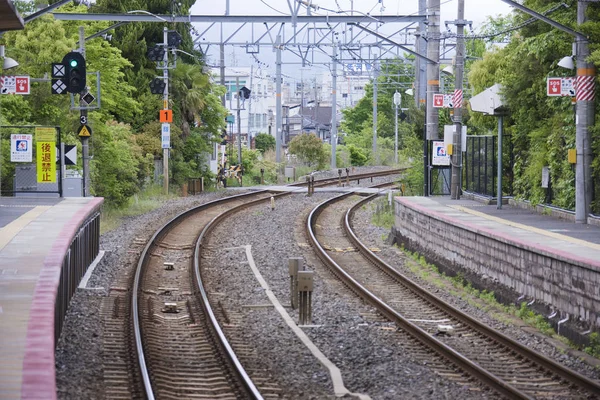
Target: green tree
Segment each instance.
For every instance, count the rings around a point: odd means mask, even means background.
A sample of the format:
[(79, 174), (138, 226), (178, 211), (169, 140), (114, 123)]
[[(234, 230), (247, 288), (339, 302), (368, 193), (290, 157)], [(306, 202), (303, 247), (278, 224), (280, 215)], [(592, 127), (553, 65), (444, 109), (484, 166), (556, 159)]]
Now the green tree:
[(367, 160), (367, 156), (363, 154), (362, 150), (353, 145), (348, 145), (348, 149), (350, 153), (350, 161), (352, 166), (362, 166), (366, 164)]
[(271, 150), (275, 148), (276, 142), (274, 137), (268, 134), (264, 133), (259, 133), (255, 138), (255, 146), (257, 150), (264, 154), (266, 150)]
[(319, 169), (323, 168), (326, 164), (328, 157), (322, 141), (313, 133), (309, 134), (302, 134), (295, 136), (290, 142), (288, 150), (289, 149), (290, 154), (296, 155), (300, 161), (304, 162), (311, 167), (315, 167)]

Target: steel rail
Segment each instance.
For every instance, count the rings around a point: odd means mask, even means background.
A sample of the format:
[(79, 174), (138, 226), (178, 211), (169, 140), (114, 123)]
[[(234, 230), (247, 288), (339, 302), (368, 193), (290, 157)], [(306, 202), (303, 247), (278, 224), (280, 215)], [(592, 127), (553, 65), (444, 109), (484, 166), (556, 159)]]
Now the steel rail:
[(427, 301), (435, 305), (469, 327), (507, 347), (526, 358), (575, 385), (593, 393), (600, 393), (600, 387), (599, 383), (565, 367), (543, 355), (523, 345), (450, 305), (393, 268), (364, 245), (353, 231), (351, 221), (355, 211), (365, 203), (373, 199), (373, 196), (369, 196), (356, 204), (346, 212), (344, 228), (346, 233), (350, 240), (371, 263), (382, 270), (400, 281)]
[(312, 210), (307, 219), (306, 228), (309, 240), (315, 249), (317, 255), (332, 271), (342, 281), (355, 293), (377, 309), (381, 313), (390, 320), (394, 322), (416, 339), (439, 354), (501, 394), (509, 398), (522, 399), (532, 399), (532, 398), (481, 367), (453, 349), (430, 335), (419, 327), (406, 319), (353, 278), (340, 267), (327, 253), (317, 240), (314, 229), (319, 215), (326, 207), (351, 195), (353, 193), (348, 193), (326, 200)]
[[(148, 242), (141, 254), (136, 270), (133, 287), (132, 298), (132, 307), (135, 348), (138, 358), (138, 362), (146, 397), (151, 400), (155, 399), (150, 377), (148, 371), (143, 348), (141, 327), (138, 306), (138, 295), (143, 269), (148, 260), (150, 249), (175, 226), (190, 215), (215, 206), (240, 199), (244, 197), (252, 196), (269, 191), (265, 190), (263, 191), (246, 193), (212, 201), (182, 212), (173, 218), (157, 231)], [(242, 382), (248, 387), (252, 387), (256, 390), (253, 383), (246, 381), (247, 373), (239, 371)], [(240, 362), (233, 362), (233, 365), (238, 366)], [(231, 348), (227, 342), (226, 348)], [(232, 354), (226, 354), (231, 358)], [(258, 399), (263, 397), (254, 397)], [(234, 359), (236, 354), (233, 354)]]
[[(236, 195), (206, 203), (185, 211), (174, 217), (155, 233), (146, 245), (140, 255), (135, 274), (131, 301), (133, 317), (133, 329), (136, 354), (146, 397), (151, 400), (155, 399), (144, 353), (139, 311), (138, 293), (144, 267), (148, 260), (149, 251), (155, 243), (167, 234), (170, 229), (192, 214), (217, 205), (246, 197), (269, 192), (268, 188), (267, 189)], [(227, 215), (235, 210), (239, 210), (242, 208), (234, 208), (214, 218), (203, 230), (196, 243), (196, 251), (200, 250), (202, 239)], [(366, 179), (372, 176), (382, 176), (401, 173), (402, 169), (392, 169), (373, 173), (357, 174), (349, 177), (350, 180)], [(204, 304), (210, 308), (210, 304), (206, 301), (206, 293), (201, 284), (198, 259), (194, 260), (194, 269), (197, 279), (196, 279)], [(230, 352), (231, 347), (226, 339), (222, 343), (228, 354), (233, 365), (237, 367), (241, 365), (237, 359), (234, 353)], [(247, 372), (240, 372), (241, 380), (251, 392), (257, 390), (251, 381), (247, 381)], [(325, 178), (314, 181), (320, 185), (325, 185), (338, 182), (339, 178)], [(291, 191), (272, 195), (274, 197), (280, 197), (291, 194)], [(286, 186), (305, 186), (307, 182), (298, 182)], [(204, 309), (213, 321), (214, 315), (211, 309)], [(222, 332), (217, 323), (215, 331), (221, 336)], [(257, 200), (245, 206), (257, 204)], [(267, 201), (268, 199), (259, 201)]]

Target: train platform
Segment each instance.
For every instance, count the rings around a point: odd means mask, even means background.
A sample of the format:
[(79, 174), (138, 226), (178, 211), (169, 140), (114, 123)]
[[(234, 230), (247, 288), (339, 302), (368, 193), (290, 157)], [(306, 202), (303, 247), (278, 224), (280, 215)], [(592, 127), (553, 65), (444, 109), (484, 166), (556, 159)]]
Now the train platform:
[(593, 224), (577, 224), (573, 221), (533, 211), (514, 205), (502, 205), (501, 209), (469, 199), (452, 200), (449, 196), (428, 197), (395, 197), (396, 215), (394, 234), (398, 242), (414, 244), (441, 265), (457, 266), (476, 276), (507, 288), (521, 298), (547, 305), (551, 309), (558, 311), (557, 318), (583, 321), (593, 327), (600, 327), (600, 226)]
[(566, 219), (540, 213), (508, 204), (503, 204), (501, 210), (494, 204), (489, 205), (467, 199), (453, 200), (448, 196), (435, 196), (409, 199), (424, 206), (433, 213), (438, 213), (479, 229), (483, 229), (521, 241), (530, 245), (547, 247), (557, 253), (561, 252), (572, 257), (587, 258), (591, 261), (600, 261), (600, 226), (592, 224), (577, 224)]
[(63, 262), (75, 237), (83, 230), (82, 224), (99, 211), (103, 198), (28, 198), (0, 197), (0, 359), (0, 399), (33, 398), (37, 399), (56, 398), (56, 389), (54, 367), (55, 329), (55, 318), (59, 318), (59, 313), (55, 311)]

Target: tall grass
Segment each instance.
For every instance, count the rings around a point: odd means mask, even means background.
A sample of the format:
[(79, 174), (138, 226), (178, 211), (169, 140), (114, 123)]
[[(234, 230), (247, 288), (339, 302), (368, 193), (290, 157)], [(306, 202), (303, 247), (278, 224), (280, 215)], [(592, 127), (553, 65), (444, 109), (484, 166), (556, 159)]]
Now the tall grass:
[(168, 195), (164, 194), (162, 186), (156, 185), (151, 185), (142, 190), (139, 194), (132, 196), (124, 207), (116, 208), (106, 204), (103, 208), (101, 215), (101, 234), (117, 228), (122, 224), (124, 219), (128, 217), (137, 216), (153, 210), (161, 206), (166, 200), (177, 197), (177, 195), (170, 193)]

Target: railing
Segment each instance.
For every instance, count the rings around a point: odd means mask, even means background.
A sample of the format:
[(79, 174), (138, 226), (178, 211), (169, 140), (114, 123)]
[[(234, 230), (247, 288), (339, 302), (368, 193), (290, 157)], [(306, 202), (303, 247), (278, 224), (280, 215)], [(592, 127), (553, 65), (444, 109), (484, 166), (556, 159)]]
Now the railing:
[(98, 211), (93, 214), (80, 226), (79, 230), (73, 239), (64, 257), (62, 265), (55, 306), (55, 347), (60, 336), (64, 321), (70, 301), (86, 271), (99, 253), (100, 225), (100, 212)]

